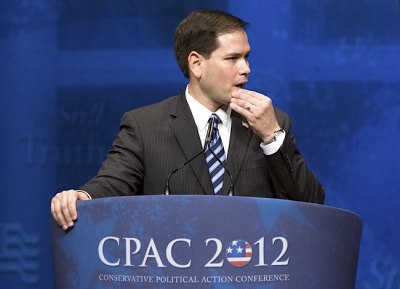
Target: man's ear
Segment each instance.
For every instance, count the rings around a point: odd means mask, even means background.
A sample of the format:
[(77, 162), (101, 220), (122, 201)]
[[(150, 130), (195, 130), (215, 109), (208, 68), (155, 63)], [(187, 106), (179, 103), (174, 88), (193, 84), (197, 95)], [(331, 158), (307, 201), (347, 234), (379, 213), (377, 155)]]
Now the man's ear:
[(204, 63), (204, 59), (200, 54), (195, 51), (192, 51), (188, 56), (188, 64), (190, 72), (197, 78), (201, 78), (201, 77), (203, 73)]

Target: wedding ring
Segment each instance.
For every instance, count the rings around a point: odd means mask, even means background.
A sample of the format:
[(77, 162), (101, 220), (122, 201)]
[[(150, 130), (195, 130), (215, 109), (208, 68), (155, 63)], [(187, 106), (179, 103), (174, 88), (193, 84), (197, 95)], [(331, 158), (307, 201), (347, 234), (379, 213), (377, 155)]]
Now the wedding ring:
[(246, 110), (249, 111), (250, 111), (250, 110), (253, 105), (252, 103), (248, 102), (247, 105)]

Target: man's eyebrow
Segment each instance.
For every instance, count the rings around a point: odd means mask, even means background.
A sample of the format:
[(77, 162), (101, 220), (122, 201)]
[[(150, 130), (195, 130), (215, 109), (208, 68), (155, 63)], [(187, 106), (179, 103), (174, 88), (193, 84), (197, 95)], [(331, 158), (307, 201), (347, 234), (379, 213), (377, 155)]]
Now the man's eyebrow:
[(233, 53), (228, 53), (227, 52), (226, 57), (241, 57), (243, 55), (248, 55), (249, 53), (244, 54), (235, 52), (231, 52)]

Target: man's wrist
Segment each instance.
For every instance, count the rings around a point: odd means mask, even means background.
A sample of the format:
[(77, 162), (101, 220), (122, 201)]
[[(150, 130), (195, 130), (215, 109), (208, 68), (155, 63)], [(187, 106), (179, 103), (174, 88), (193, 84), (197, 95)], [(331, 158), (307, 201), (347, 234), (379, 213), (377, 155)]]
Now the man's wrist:
[(268, 143), (264, 142), (261, 143), (260, 146), (263, 151), (264, 155), (271, 155), (275, 153), (279, 150), (282, 145), (284, 141), (286, 136), (286, 133), (282, 128), (274, 133), (273, 140), (269, 141)]
[(276, 141), (278, 136), (285, 133), (285, 132), (281, 127), (281, 129), (274, 131), (272, 138), (266, 141), (263, 141), (262, 144), (263, 146), (268, 145)]

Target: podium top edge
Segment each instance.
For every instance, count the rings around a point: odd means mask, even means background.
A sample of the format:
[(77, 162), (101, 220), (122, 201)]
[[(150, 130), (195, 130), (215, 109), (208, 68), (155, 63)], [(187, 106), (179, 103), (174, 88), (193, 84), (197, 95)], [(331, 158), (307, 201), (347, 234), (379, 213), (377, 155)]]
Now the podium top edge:
[(263, 204), (261, 203), (270, 204), (278, 204), (283, 205), (288, 204), (294, 204), (298, 206), (306, 208), (306, 207), (325, 210), (333, 210), (354, 216), (362, 221), (361, 216), (349, 210), (328, 205), (284, 199), (268, 198), (254, 197), (236, 196), (232, 197), (228, 196), (199, 195), (137, 195), (133, 196), (119, 196), (98, 198), (87, 201), (79, 201), (77, 205), (79, 207), (94, 204), (120, 203), (119, 202), (123, 203), (137, 201), (143, 202), (146, 201), (152, 202), (162, 200), (167, 200), (172, 202), (176, 202), (184, 200), (193, 200), (197, 199), (203, 201), (226, 202), (227, 200), (237, 202), (254, 203)]

